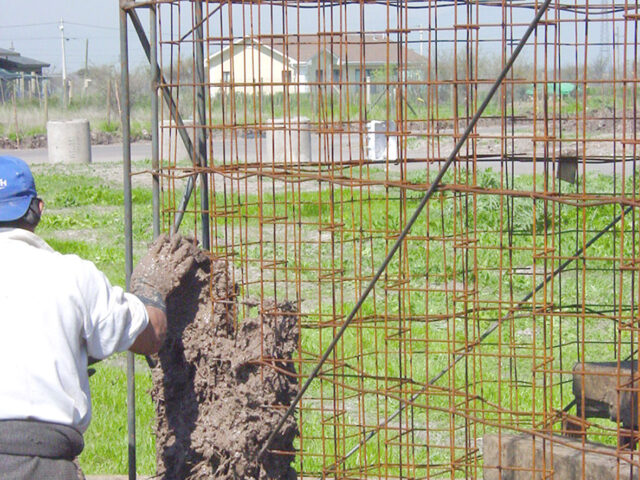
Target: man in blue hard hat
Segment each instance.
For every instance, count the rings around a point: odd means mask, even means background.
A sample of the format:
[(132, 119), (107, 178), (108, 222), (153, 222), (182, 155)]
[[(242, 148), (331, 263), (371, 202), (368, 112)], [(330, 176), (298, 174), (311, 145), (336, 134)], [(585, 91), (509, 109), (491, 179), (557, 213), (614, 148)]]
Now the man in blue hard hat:
[[(23, 160), (9, 156), (0, 156), (0, 479), (77, 479), (78, 473), (73, 461), (83, 449), (83, 433), (90, 423), (91, 409), (87, 364), (89, 357), (102, 359), (114, 353), (128, 350), (141, 354), (154, 354), (160, 349), (166, 333), (167, 323), (164, 302), (169, 291), (165, 277), (185, 274), (193, 261), (185, 251), (177, 261), (183, 269), (158, 264), (157, 256), (143, 259), (132, 277), (134, 295), (112, 285), (94, 264), (76, 256), (57, 253), (34, 232), (43, 213), (44, 202), (38, 197), (32, 172)], [(162, 247), (174, 254), (179, 248), (181, 239)]]

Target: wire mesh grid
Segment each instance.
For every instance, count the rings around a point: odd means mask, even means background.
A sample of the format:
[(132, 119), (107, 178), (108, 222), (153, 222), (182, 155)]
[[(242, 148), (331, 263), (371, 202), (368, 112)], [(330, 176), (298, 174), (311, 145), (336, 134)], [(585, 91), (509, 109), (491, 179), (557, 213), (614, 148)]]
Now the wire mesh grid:
[[(411, 231), (295, 410), (300, 430), (294, 464), (300, 478), (591, 478), (638, 478), (637, 358), (640, 284), (638, 154), (638, 6), (629, 0), (587, 3), (572, 0), (552, 3)], [(145, 1), (157, 12), (158, 56), (162, 76), (157, 89), (172, 96), (176, 108), (161, 106), (160, 138), (161, 212), (164, 231), (182, 219), (181, 230), (208, 237), (212, 253), (229, 261), (242, 296), (256, 300), (241, 305), (241, 317), (267, 298), (295, 303), (301, 336), (293, 364), (303, 383), (349, 314), (472, 118), (542, 3), (535, 1), (269, 1), (205, 2)], [(185, 132), (193, 143), (192, 149), (182, 147)]]

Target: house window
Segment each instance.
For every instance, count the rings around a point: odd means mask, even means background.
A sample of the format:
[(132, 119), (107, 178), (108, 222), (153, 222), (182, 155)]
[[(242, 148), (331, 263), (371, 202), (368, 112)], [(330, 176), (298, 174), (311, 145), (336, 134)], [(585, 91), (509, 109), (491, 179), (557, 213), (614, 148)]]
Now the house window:
[(291, 71), (289, 70), (283, 70), (282, 73), (282, 80), (284, 84), (288, 84), (291, 83), (292, 79)]
[(334, 69), (333, 72), (333, 83), (334, 81), (336, 83), (340, 81), (340, 69)]
[(222, 78), (223, 82), (227, 83), (230, 82), (230, 72), (226, 71), (223, 71), (222, 76)]
[(322, 69), (318, 69), (316, 72), (316, 81), (319, 82), (323, 82), (324, 80), (324, 72)]

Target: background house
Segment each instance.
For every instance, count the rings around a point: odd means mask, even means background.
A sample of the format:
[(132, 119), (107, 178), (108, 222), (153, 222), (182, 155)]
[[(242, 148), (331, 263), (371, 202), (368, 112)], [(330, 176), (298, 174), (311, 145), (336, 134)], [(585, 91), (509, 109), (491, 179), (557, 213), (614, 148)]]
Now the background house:
[(307, 91), (306, 78), (301, 70), (298, 59), (293, 56), (287, 55), (287, 49), (283, 49), (281, 40), (279, 45), (273, 40), (260, 42), (254, 38), (245, 37), (237, 40), (232, 44), (209, 57), (209, 79), (211, 84), (210, 91), (212, 96), (220, 93), (224, 90), (229, 93), (233, 85), (233, 92), (250, 95), (262, 93), (271, 94), (283, 92), (286, 85), (296, 84), (299, 93)]
[(219, 94), (223, 89), (233, 87), (234, 93), (255, 94), (273, 94), (283, 92), (286, 87), (290, 93), (305, 93), (317, 88), (328, 88), (337, 89), (344, 86), (354, 89), (364, 88), (371, 95), (376, 93), (388, 83), (387, 73), (391, 81), (396, 77), (399, 66), (404, 70), (402, 78), (417, 78), (427, 65), (427, 59), (414, 51), (401, 46), (384, 35), (366, 35), (331, 33), (312, 34), (242, 38), (209, 57), (209, 72), (211, 85), (211, 95)]
[(0, 48), (0, 100), (3, 101), (13, 96), (14, 90), (17, 97), (39, 96), (42, 92), (43, 69), (50, 66), (48, 63), (22, 56), (14, 50)]

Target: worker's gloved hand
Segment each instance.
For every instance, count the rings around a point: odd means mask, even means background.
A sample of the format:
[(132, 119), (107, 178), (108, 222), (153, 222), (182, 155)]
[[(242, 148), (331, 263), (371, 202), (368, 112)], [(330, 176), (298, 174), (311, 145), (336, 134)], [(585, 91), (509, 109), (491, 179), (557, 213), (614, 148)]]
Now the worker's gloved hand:
[(165, 234), (158, 237), (151, 246), (148, 253), (142, 258), (132, 273), (130, 285), (130, 290), (147, 305), (153, 306), (166, 312), (166, 297), (177, 288), (185, 274), (192, 268), (194, 264), (206, 260), (206, 256), (196, 247), (192, 241), (178, 234), (171, 237)]

